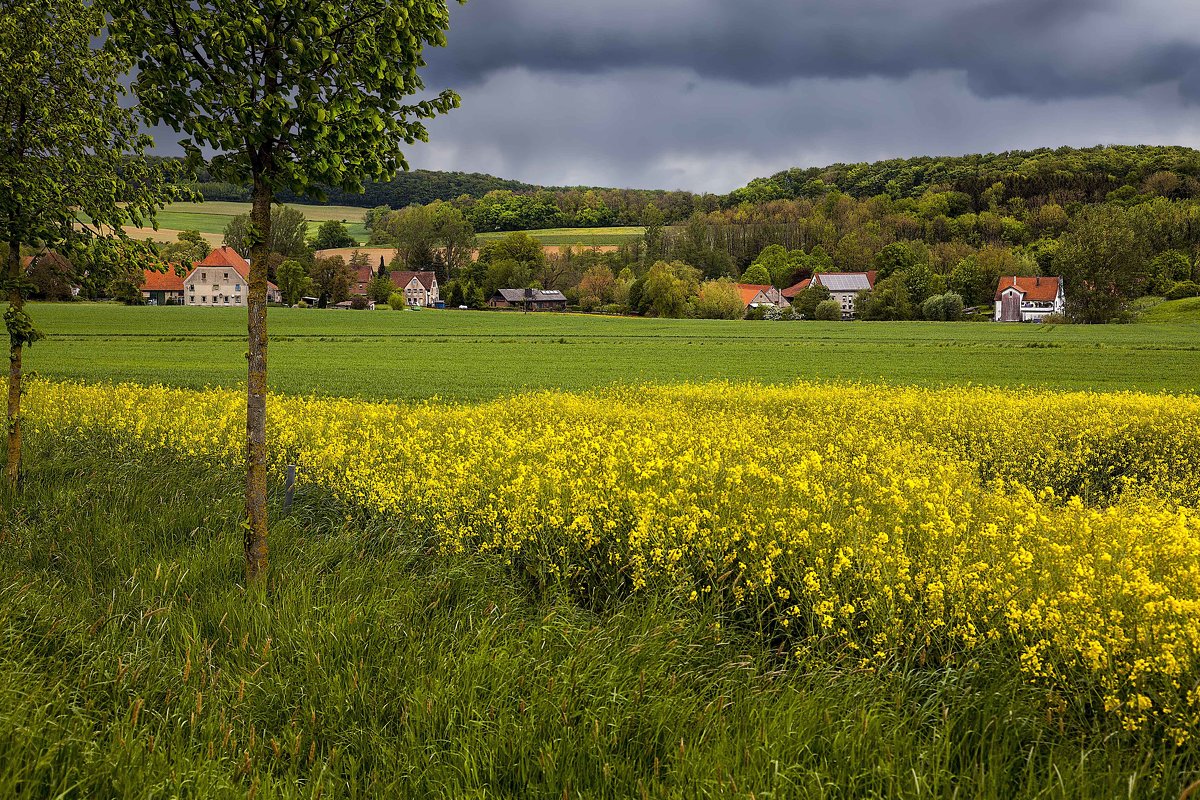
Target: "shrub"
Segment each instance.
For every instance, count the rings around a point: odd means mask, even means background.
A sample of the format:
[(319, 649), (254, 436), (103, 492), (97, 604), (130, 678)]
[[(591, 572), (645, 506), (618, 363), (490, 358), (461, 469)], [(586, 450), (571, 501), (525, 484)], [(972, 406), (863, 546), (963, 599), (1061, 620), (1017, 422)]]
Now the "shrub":
[(387, 303), (392, 310), (400, 311), (404, 309), (407, 304), (404, 296), (397, 292), (392, 292), (387, 299)]
[(368, 298), (360, 295), (356, 295), (350, 299), (350, 308), (356, 310), (365, 310), (369, 309), (370, 305)]
[(1172, 285), (1165, 295), (1167, 300), (1176, 300), (1200, 296), (1200, 285), (1193, 281), (1179, 281)]
[(696, 301), (696, 315), (701, 318), (712, 319), (726, 319), (733, 320), (741, 318), (745, 310), (740, 292), (735, 284), (727, 278), (708, 281), (701, 284)]
[(924, 319), (934, 321), (957, 321), (961, 319), (963, 314), (963, 300), (961, 296), (953, 292), (931, 296), (921, 304), (921, 312)]
[(816, 307), (814, 313), (814, 318), (818, 320), (829, 321), (837, 321), (842, 319), (842, 312), (840, 303), (837, 300), (829, 299), (820, 302)]
[(1041, 323), (1046, 324), (1069, 324), (1070, 320), (1063, 314), (1054, 313), (1046, 315), (1041, 318)]

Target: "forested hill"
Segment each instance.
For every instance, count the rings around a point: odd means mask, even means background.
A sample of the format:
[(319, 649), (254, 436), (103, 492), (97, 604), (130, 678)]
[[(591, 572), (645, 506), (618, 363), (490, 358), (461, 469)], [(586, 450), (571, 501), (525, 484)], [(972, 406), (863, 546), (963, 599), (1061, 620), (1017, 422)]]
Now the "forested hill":
[(777, 199), (815, 198), (836, 190), (861, 200), (885, 194), (895, 198), (917, 198), (929, 191), (962, 193), (975, 211), (993, 206), (997, 198), (1039, 202), (1051, 199), (1060, 204), (1132, 200), (1142, 194), (1179, 199), (1200, 197), (1200, 151), (1182, 146), (1100, 146), (1088, 148), (1062, 148), (947, 157), (917, 157), (856, 164), (840, 164), (802, 169), (796, 168), (754, 180), (729, 195), (730, 206), (744, 202), (757, 203)]
[[(479, 198), (493, 190), (505, 190), (521, 193), (535, 193), (544, 187), (479, 173), (449, 172), (422, 170), (398, 173), (390, 182), (367, 182), (362, 193), (351, 193), (338, 190), (327, 190), (329, 204), (371, 208), (384, 205), (399, 209), (414, 204), (427, 204), (436, 200), (448, 201), (464, 195)], [(197, 187), (206, 200), (245, 201), (249, 199), (249, 189), (239, 185), (216, 182), (208, 174), (201, 172)], [(313, 202), (284, 192), (279, 197), (284, 202)]]

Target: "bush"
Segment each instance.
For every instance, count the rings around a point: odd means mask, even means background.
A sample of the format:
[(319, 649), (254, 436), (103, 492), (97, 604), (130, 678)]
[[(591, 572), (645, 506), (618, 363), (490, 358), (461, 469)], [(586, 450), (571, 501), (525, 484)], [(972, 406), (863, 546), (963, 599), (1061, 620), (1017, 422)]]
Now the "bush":
[(1052, 313), (1044, 316), (1040, 319), (1042, 324), (1069, 324), (1070, 320), (1065, 315), (1056, 313)]
[(370, 301), (365, 297), (361, 295), (354, 295), (350, 301), (350, 308), (354, 310), (366, 310), (370, 308)]
[(1172, 285), (1165, 295), (1167, 300), (1176, 300), (1200, 296), (1200, 285), (1193, 281), (1179, 281)]
[(722, 279), (707, 281), (700, 285), (696, 303), (696, 316), (707, 319), (741, 319), (745, 309), (738, 286), (726, 277)]
[(304, 309), (309, 308), (309, 304), (304, 300), (300, 300), (295, 304), (294, 308), (300, 308)]
[(953, 292), (931, 296), (921, 304), (921, 312), (924, 319), (934, 321), (957, 321), (961, 319), (963, 314), (963, 300), (961, 296)]
[(392, 292), (387, 299), (388, 306), (393, 310), (399, 311), (404, 309), (407, 305), (405, 297), (401, 294), (397, 292)]
[(839, 301), (833, 299), (829, 299), (820, 302), (816, 307), (814, 313), (814, 318), (818, 320), (829, 321), (839, 321), (842, 317), (842, 310)]

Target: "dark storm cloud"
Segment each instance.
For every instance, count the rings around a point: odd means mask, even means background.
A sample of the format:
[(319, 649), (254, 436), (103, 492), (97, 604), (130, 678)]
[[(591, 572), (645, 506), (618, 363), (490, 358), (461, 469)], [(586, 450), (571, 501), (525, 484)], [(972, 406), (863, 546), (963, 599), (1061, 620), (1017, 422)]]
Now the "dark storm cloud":
[[(705, 78), (756, 86), (776, 85), (803, 78), (906, 78), (923, 71), (961, 71), (972, 91), (983, 97), (1018, 96), (1041, 100), (1125, 93), (1191, 75), (1200, 61), (1200, 14), (1191, 0), (792, 0), (609, 0), (587, 3), (576, 0), (477, 0), (453, 11), (449, 49), (431, 55), (431, 78), (453, 85), (472, 86), (501, 70), (520, 67), (537, 72), (599, 74), (634, 68), (684, 69)], [(1196, 82), (1189, 77), (1184, 87), (1190, 92)]]

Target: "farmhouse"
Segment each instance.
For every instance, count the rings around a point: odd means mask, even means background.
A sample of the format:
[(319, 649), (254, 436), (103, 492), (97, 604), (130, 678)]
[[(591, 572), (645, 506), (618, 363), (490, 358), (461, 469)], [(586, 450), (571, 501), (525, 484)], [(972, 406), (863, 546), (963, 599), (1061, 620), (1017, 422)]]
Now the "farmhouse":
[[(432, 307), (440, 301), (440, 290), (435, 272), (430, 271), (392, 271), (387, 273), (395, 287), (395, 291), (403, 295), (408, 306)], [(368, 265), (356, 269), (354, 288), (354, 294), (365, 295), (368, 283), (379, 274)]]
[(51, 300), (67, 300), (79, 295), (80, 289), (76, 282), (75, 267), (68, 258), (54, 251), (46, 250), (35, 255), (22, 257), (21, 261), (22, 271), (26, 278), (33, 284), (35, 297)]
[(789, 302), (778, 289), (771, 285), (737, 284), (744, 308), (748, 309), (762, 306), (787, 307)]
[(1062, 279), (1057, 277), (1006, 276), (1001, 278), (995, 296), (995, 320), (999, 322), (1040, 322), (1048, 314), (1062, 314), (1065, 310), (1065, 298)]
[(150, 305), (183, 305), (185, 290), (183, 277), (176, 272), (175, 266), (171, 264), (165, 272), (160, 272), (152, 270), (144, 270), (144, 276), (140, 288), (143, 299)]
[(784, 298), (793, 299), (812, 285), (823, 286), (830, 292), (830, 298), (838, 301), (841, 307), (843, 319), (853, 319), (856, 313), (855, 306), (856, 298), (859, 292), (873, 290), (875, 283), (876, 271), (839, 273), (830, 272), (814, 274), (810, 279), (806, 279), (786, 289), (781, 293)]
[(555, 290), (525, 289), (500, 289), (488, 301), (488, 305), (493, 308), (520, 308), (527, 311), (556, 310), (565, 310), (567, 305), (567, 298), (560, 292)]
[[(196, 264), (194, 268), (183, 280), (185, 305), (210, 306), (246, 306), (248, 290), (247, 283), (250, 265), (241, 255), (227, 245), (215, 249), (203, 260)], [(268, 281), (267, 302), (281, 302), (281, 295), (277, 285)]]

